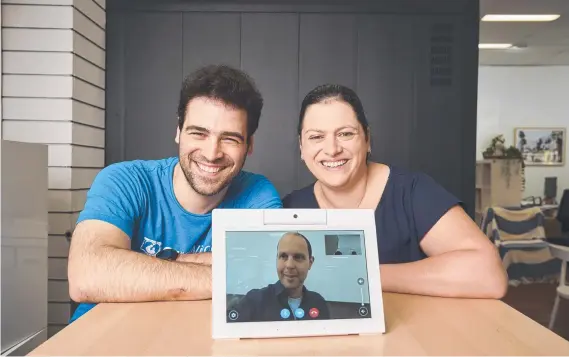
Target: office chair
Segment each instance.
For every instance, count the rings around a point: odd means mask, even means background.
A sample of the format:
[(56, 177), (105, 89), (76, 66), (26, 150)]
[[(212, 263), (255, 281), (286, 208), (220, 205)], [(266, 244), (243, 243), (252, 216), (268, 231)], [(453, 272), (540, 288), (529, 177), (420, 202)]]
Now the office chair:
[(569, 189), (564, 189), (562, 197), (558, 209), (556, 219), (560, 222), (561, 226), (561, 231), (564, 236), (569, 232)]
[(482, 226), (482, 229), (497, 248), (501, 259), (503, 268), (507, 271), (509, 282), (520, 282), (525, 280), (538, 281), (559, 274), (560, 262), (551, 255), (544, 228), (544, 216), (540, 207), (530, 207), (526, 208), (493, 206), (489, 208)]
[(557, 190), (557, 177), (546, 177), (544, 183), (544, 198), (543, 200), (544, 204), (556, 204)]

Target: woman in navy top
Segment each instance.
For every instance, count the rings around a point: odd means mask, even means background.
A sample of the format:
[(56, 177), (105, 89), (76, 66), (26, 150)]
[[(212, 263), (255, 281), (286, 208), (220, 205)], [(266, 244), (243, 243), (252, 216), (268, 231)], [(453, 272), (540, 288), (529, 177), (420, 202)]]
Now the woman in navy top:
[(375, 210), (375, 214), (382, 285), (384, 291), (453, 297), (502, 298), (507, 288), (507, 277), (495, 248), (471, 219), (463, 210), (461, 202), (426, 174), (413, 172), (396, 167), (370, 161), (370, 136), (368, 123), (361, 103), (355, 92), (348, 88), (338, 85), (323, 85), (312, 90), (303, 101), (299, 118), (298, 131), (302, 159), (317, 180), (313, 184), (289, 194), (283, 199), (284, 208), (371, 208)]

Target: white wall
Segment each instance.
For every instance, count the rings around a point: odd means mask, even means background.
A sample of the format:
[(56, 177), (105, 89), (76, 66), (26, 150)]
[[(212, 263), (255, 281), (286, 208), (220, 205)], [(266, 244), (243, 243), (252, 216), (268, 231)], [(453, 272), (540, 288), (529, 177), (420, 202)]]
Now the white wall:
[[(513, 145), (514, 127), (569, 127), (569, 66), (533, 67), (491, 67), (481, 66), (479, 70), (477, 143), (477, 159), (482, 159), (482, 152), (494, 136), (501, 134), (505, 137), (507, 146)], [(544, 177), (557, 176), (558, 180), (558, 201), (564, 189), (569, 188), (569, 166), (567, 146), (567, 138), (565, 138), (564, 148), (565, 166), (557, 167), (526, 167), (526, 189), (523, 196), (543, 196), (544, 184)]]
[(7, 140), (48, 144), (49, 198), (49, 218), (48, 319), (51, 335), (67, 324), (71, 310), (67, 281), (67, 259), (69, 244), (65, 236), (66, 231), (72, 231), (79, 212), (83, 207), (87, 191), (96, 175), (104, 165), (105, 87), (105, 33), (106, 23), (105, 0), (2, 0), (2, 138)]

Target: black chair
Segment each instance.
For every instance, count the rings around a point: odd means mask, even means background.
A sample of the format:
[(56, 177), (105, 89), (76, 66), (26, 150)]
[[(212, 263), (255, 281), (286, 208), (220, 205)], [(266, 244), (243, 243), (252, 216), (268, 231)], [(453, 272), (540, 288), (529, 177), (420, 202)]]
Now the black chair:
[(561, 226), (561, 231), (565, 237), (569, 232), (569, 189), (564, 189), (562, 197), (558, 209), (556, 219), (560, 222)]
[(544, 198), (543, 200), (545, 204), (557, 204), (556, 200), (557, 194), (557, 177), (545, 177), (544, 184)]
[(557, 212), (556, 219), (560, 224), (561, 237), (547, 237), (546, 240), (549, 243), (557, 245), (565, 246), (569, 246), (569, 189), (565, 189), (562, 196)]

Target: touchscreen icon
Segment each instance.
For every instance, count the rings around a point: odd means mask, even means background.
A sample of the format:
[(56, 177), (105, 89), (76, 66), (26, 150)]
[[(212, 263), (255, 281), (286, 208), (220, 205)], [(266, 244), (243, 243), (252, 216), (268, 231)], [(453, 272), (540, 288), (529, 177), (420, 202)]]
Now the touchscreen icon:
[(237, 311), (235, 310), (231, 310), (229, 313), (229, 319), (233, 321), (235, 321), (238, 317), (239, 315)]
[(358, 312), (360, 316), (365, 317), (368, 313), (368, 309), (366, 307), (362, 306), (363, 307), (360, 307)]
[(317, 308), (313, 308), (309, 310), (309, 316), (312, 318), (317, 318), (319, 315), (319, 310)]
[(363, 285), (365, 281), (364, 280), (363, 278), (358, 278), (357, 282), (358, 282), (359, 285)]
[(288, 319), (290, 316), (290, 311), (288, 309), (284, 308), (280, 311), (280, 314), (281, 318), (286, 319)]
[(296, 318), (300, 318), (299, 319), (304, 317), (304, 313), (305, 314), (303, 309), (299, 308), (297, 308), (294, 313)]

